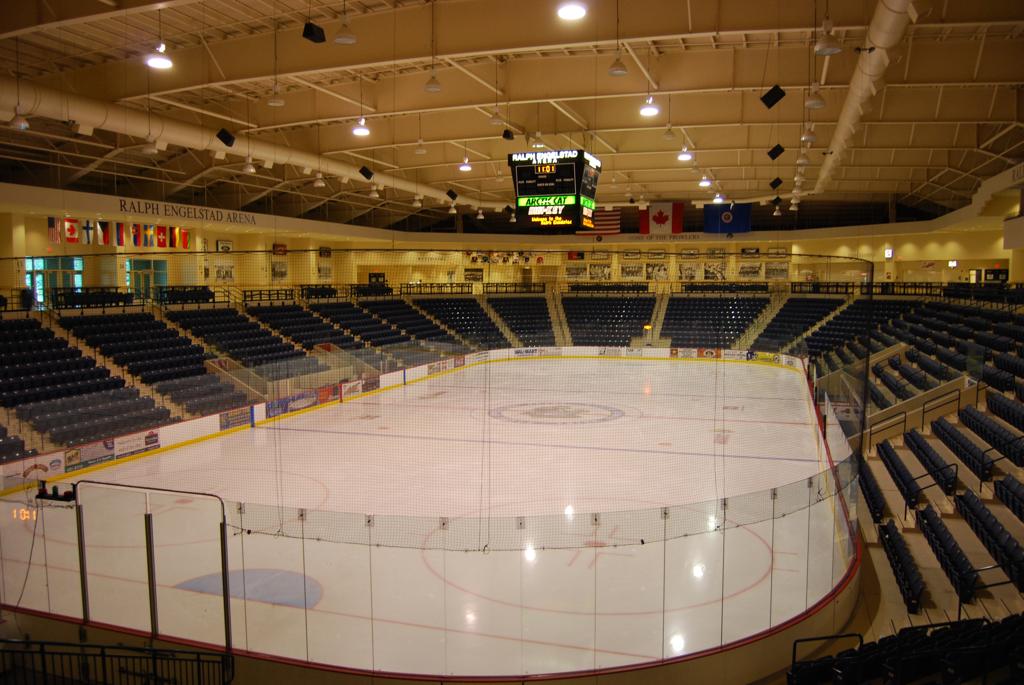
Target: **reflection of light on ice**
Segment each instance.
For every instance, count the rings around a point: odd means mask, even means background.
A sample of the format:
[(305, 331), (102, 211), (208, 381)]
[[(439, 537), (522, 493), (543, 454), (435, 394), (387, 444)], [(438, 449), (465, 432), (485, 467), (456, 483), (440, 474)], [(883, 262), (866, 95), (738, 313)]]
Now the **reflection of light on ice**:
[(713, 515), (709, 515), (707, 520), (708, 530), (709, 532), (717, 530), (718, 525), (717, 518)]
[(705, 571), (705, 565), (699, 563), (692, 566), (692, 573), (695, 578), (700, 579), (704, 577)]
[(530, 562), (534, 562), (537, 556), (536, 552), (532, 545), (528, 545), (524, 551), (524, 557), (526, 561)]
[(574, 517), (574, 507), (570, 504), (565, 506), (564, 513), (565, 516), (568, 521), (572, 521)]
[(475, 613), (471, 611), (467, 611), (465, 614), (465, 620), (468, 625), (472, 625), (475, 624), (477, 618)]
[(670, 639), (670, 645), (672, 649), (675, 654), (679, 654), (683, 652), (685, 648), (685, 641), (684, 637), (680, 634), (674, 634)]

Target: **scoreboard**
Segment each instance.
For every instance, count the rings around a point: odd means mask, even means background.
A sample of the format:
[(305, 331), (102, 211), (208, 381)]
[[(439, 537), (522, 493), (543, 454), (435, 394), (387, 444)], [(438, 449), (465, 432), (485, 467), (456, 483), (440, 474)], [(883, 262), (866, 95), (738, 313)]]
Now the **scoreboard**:
[(516, 193), (516, 219), (540, 228), (560, 230), (593, 229), (593, 212), (595, 208), (595, 195), (601, 167), (601, 161), (584, 150), (556, 150), (513, 153), (508, 156)]

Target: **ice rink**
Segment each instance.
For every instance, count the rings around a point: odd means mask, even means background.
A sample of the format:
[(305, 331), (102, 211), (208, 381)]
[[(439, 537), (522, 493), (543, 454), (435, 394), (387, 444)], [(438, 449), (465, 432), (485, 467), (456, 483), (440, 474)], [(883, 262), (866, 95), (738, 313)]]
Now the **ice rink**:
[[(110, 483), (213, 493), (227, 501), (234, 647), (245, 650), (347, 668), (418, 674), (502, 675), (581, 671), (650, 662), (699, 652), (755, 634), (797, 615), (829, 592), (846, 567), (835, 553), (836, 498), (814, 498), (810, 479), (828, 464), (806, 382), (799, 371), (766, 364), (723, 361), (565, 358), (515, 360), (477, 365), (90, 473), (82, 478)], [(148, 624), (143, 538), (135, 519), (148, 507), (154, 518), (162, 634), (222, 644), (217, 503), (209, 498), (131, 493), (102, 486), (82, 487), (93, 620), (145, 629)], [(73, 515), (57, 507), (45, 511), (48, 586), (29, 581), (23, 605), (75, 615), (78, 560), (72, 558)], [(27, 560), (34, 526), (5, 517), (5, 602), (18, 593), (18, 556)]]

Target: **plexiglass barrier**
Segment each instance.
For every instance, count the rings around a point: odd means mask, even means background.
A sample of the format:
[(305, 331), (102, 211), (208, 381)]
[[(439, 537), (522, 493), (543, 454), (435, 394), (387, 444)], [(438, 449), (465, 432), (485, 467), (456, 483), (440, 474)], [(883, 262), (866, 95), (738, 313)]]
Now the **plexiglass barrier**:
[(713, 501), (629, 511), (576, 512), (553, 516), (439, 518), (361, 515), (234, 502), (221, 502), (208, 496), (87, 483), (79, 484), (77, 503), (37, 500), (32, 491), (0, 500), (0, 552), (3, 604), (222, 647), (226, 644), (222, 586), (229, 583), (231, 644), (235, 649), (365, 671), (450, 675), (522, 675), (590, 670), (653, 663), (710, 650), (780, 626), (814, 608), (841, 584), (856, 558), (856, 466), (834, 411), (825, 401), (822, 444), (835, 464), (818, 474), (781, 487)]

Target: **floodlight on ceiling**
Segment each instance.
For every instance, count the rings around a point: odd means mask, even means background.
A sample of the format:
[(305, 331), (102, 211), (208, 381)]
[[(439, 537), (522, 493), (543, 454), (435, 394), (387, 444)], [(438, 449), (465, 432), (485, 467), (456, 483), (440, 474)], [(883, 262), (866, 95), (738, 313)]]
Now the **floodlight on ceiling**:
[(820, 35), (814, 46), (815, 54), (819, 56), (831, 56), (842, 52), (842, 46), (838, 39), (832, 33), (833, 26), (830, 18), (826, 17), (823, 22)]
[(516, 215), (514, 212), (510, 215), (509, 219), (509, 223), (516, 223)]
[(819, 92), (819, 85), (816, 81), (811, 87), (811, 89), (804, 102), (805, 108), (815, 110), (824, 108), (826, 104)]
[(795, 183), (801, 183), (806, 179), (802, 171), (803, 170), (797, 170), (796, 174), (795, 174), (793, 179)]
[(422, 197), (421, 195), (416, 195), (413, 200), (412, 205), (415, 208), (420, 208), (423, 206)]
[(564, 21), (577, 21), (583, 18), (587, 12), (587, 8), (583, 2), (575, 1), (562, 2), (557, 9), (557, 16)]
[(815, 143), (817, 139), (814, 130), (809, 127), (807, 127), (801, 135), (800, 138), (800, 142), (809, 145)]
[(453, 215), (457, 214), (457, 211), (453, 202), (449, 207), (448, 214)]
[(545, 143), (543, 142), (542, 135), (540, 131), (536, 131), (533, 136), (532, 142), (530, 144), (531, 147), (537, 149), (541, 149), (545, 147)]
[(242, 172), (248, 174), (256, 174), (256, 169), (253, 163), (251, 156), (246, 156), (246, 162), (242, 168)]
[(424, 91), (430, 93), (436, 93), (440, 92), (442, 88), (440, 82), (437, 78), (435, 73), (432, 71), (431, 75), (424, 85)]
[(788, 208), (790, 212), (794, 212), (798, 211), (799, 206), (797, 205), (799, 204), (791, 203)]
[(333, 40), (334, 43), (340, 45), (353, 45), (357, 43), (357, 36), (350, 31), (347, 16), (344, 16), (342, 25), (341, 25)]
[(500, 126), (504, 124), (504, 121), (496, 107), (493, 112), (489, 118), (489, 123), (494, 126)]
[(801, 152), (795, 163), (800, 167), (809, 165), (810, 161), (805, 152)]
[(367, 197), (374, 199), (378, 199), (380, 196), (377, 185), (371, 185), (371, 189)]
[(477, 214), (476, 215), (476, 219), (479, 220), (484, 220), (485, 217), (482, 208), (478, 208)]
[(155, 139), (147, 139), (147, 142), (142, 146), (141, 150), (144, 154), (151, 155), (156, 155), (159, 151)]
[(629, 72), (626, 66), (622, 61), (618, 54), (609, 67), (608, 72), (610, 76), (619, 77), (624, 76)]
[(469, 162), (468, 155), (463, 160), (458, 169), (462, 172), (468, 172), (472, 170), (472, 166)]
[(675, 138), (673, 129), (671, 124), (668, 124), (662, 136), (664, 140), (671, 141)]
[(722, 197), (721, 193), (716, 193), (713, 199), (713, 203), (716, 204), (721, 204), (725, 201), (723, 195)]
[(323, 188), (326, 186), (326, 182), (324, 180), (322, 172), (318, 171), (312, 184), (313, 188)]
[(370, 132), (369, 128), (367, 127), (365, 117), (360, 117), (357, 122), (357, 124), (353, 127), (352, 132), (354, 135), (362, 137), (368, 136)]
[(423, 155), (427, 154), (427, 150), (424, 145), (423, 139), (419, 138), (417, 142), (417, 146), (414, 151), (414, 154), (419, 155)]
[(712, 185), (711, 182), (705, 174), (698, 183), (698, 186), (704, 188), (710, 187)]
[(781, 209), (777, 206), (776, 206), (772, 214), (772, 216), (778, 217), (783, 215), (782, 214)]
[(166, 70), (173, 67), (173, 61), (166, 54), (166, 45), (163, 41), (156, 45), (154, 51), (146, 56), (146, 64), (151, 68), (161, 70)]
[(683, 162), (688, 162), (693, 160), (693, 152), (689, 151), (687, 146), (684, 146), (677, 156), (677, 160)]
[(279, 85), (275, 82), (273, 88), (271, 97), (266, 102), (267, 106), (277, 108), (285, 106), (285, 101), (280, 96)]
[(660, 109), (654, 100), (653, 95), (647, 95), (640, 109), (640, 115), (644, 117), (653, 117), (660, 113)]

